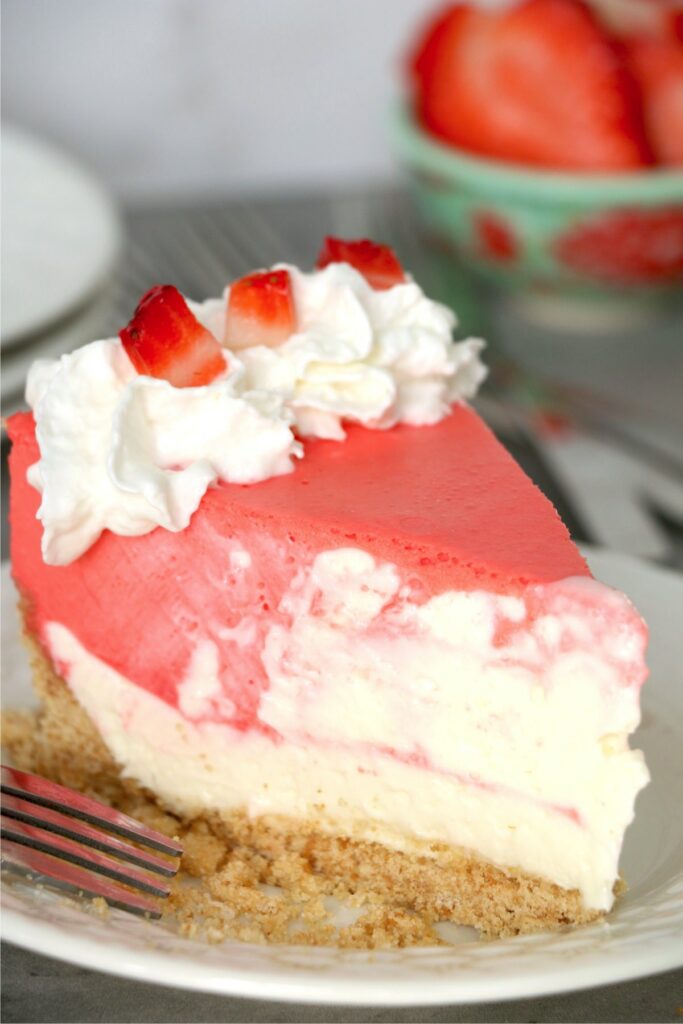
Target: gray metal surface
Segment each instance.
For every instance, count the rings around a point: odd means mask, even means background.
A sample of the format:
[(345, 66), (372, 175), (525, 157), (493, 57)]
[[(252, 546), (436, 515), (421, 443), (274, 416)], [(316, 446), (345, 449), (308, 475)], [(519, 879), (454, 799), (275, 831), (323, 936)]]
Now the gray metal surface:
[[(90, 798), (44, 778), (3, 765), (0, 769), (3, 811), (0, 815), (1, 861), (3, 879), (18, 879), (56, 890), (102, 898), (111, 905), (133, 913), (158, 918), (161, 913), (158, 903), (142, 897), (132, 889), (160, 898), (170, 895), (170, 884), (155, 877), (172, 878), (178, 870), (181, 845), (127, 816)], [(170, 855), (164, 859), (117, 837), (126, 836), (139, 844)]]
[[(33, 805), (37, 816), (43, 807), (74, 818), (73, 827), (77, 828), (78, 822), (86, 822), (134, 841), (140, 845), (178, 858), (182, 852), (182, 846), (179, 842), (164, 835), (125, 814), (71, 789), (36, 775), (3, 765), (0, 769), (0, 786), (3, 796), (16, 797), (24, 806)], [(147, 861), (150, 866), (158, 865), (158, 860)], [(3, 801), (3, 811), (8, 805)]]

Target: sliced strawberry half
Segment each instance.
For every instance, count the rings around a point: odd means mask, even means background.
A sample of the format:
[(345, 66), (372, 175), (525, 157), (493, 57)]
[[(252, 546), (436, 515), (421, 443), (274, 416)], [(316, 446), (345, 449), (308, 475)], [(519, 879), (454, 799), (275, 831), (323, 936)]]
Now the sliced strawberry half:
[(581, 0), (525, 0), (503, 10), (488, 10), (465, 3), (453, 4), (428, 27), (409, 60), (409, 73), (414, 91), (416, 115), (426, 129), (445, 141), (483, 155), (512, 162), (556, 168), (614, 171), (640, 167), (652, 161), (644, 132), (638, 91), (623, 61), (619, 44), (613, 41)]
[(181, 293), (172, 285), (158, 285), (150, 289), (141, 299), (129, 324), (119, 332), (119, 336), (130, 359), (138, 373), (164, 379), (176, 387), (202, 386), (211, 382), (226, 369), (226, 361), (221, 346), (212, 333), (200, 324), (189, 308)]
[(291, 280), (288, 271), (281, 269), (252, 273), (231, 284), (226, 312), (225, 345), (235, 350), (258, 345), (277, 347), (296, 331), (296, 315)]
[(316, 268), (321, 269), (332, 263), (344, 262), (349, 264), (362, 274), (371, 286), (378, 290), (384, 290), (405, 282), (405, 274), (397, 257), (390, 247), (367, 239), (351, 241), (326, 236), (316, 262)]
[(647, 132), (655, 155), (661, 163), (683, 167), (683, 15), (678, 19), (672, 18), (660, 32), (627, 37), (625, 44), (630, 68), (641, 90)]
[(683, 207), (648, 211), (626, 209), (607, 212), (574, 226), (557, 240), (554, 247), (556, 258), (584, 276), (617, 284), (660, 283), (683, 280)]

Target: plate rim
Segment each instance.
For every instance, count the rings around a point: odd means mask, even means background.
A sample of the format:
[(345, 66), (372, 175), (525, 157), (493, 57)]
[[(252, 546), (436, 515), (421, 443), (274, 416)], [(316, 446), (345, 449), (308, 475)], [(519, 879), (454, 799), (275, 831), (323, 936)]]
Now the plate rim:
[[(473, 977), (462, 972), (417, 978), (399, 975), (383, 984), (372, 978), (344, 978), (313, 968), (302, 969), (295, 975), (276, 966), (265, 979), (261, 973), (205, 964), (190, 955), (171, 955), (153, 950), (134, 950), (118, 939), (99, 946), (84, 936), (70, 936), (68, 944), (64, 944), (64, 929), (51, 923), (34, 924), (24, 916), (6, 908), (3, 912), (3, 939), (28, 950), (114, 976), (157, 985), (228, 996), (322, 1005), (403, 1007), (504, 1002), (584, 990), (663, 973), (683, 966), (683, 954), (670, 943), (651, 942), (644, 951), (639, 947), (611, 962), (606, 970), (603, 959), (587, 965), (581, 958), (573, 965), (505, 977), (505, 986), (494, 987), (490, 973), (479, 973)], [(347, 950), (345, 959), (375, 963), (392, 952)], [(121, 955), (112, 961), (111, 950), (118, 950)], [(11, 925), (12, 935), (7, 934), (6, 923)], [(229, 949), (232, 943), (224, 943), (222, 949)]]
[[(600, 948), (563, 960), (559, 947), (553, 961), (497, 976), (495, 958), (491, 958), (491, 971), (469, 971), (454, 964), (452, 974), (442, 967), (435, 974), (398, 972), (389, 979), (380, 975), (340, 975), (338, 967), (299, 966), (275, 963), (249, 971), (230, 965), (229, 947), (244, 948), (232, 939), (220, 947), (227, 952), (224, 963), (206, 961), (192, 953), (190, 939), (186, 953), (149, 948), (141, 949), (115, 934), (95, 942), (85, 933), (65, 933), (64, 924), (41, 920), (8, 906), (3, 908), (2, 938), (13, 944), (56, 959), (131, 980), (217, 995), (321, 1005), (395, 1007), (490, 1003), (563, 994), (650, 976), (683, 967), (683, 943), (672, 942), (670, 934), (649, 936), (647, 941), (606, 957)], [(584, 545), (581, 550), (599, 563), (623, 563), (625, 569), (683, 584), (683, 575), (674, 570), (610, 550)], [(377, 966), (396, 957), (396, 951), (339, 950), (342, 964)], [(0, 573), (3, 590), (9, 580), (10, 566), (5, 562)], [(586, 928), (610, 929), (609, 919)], [(280, 951), (306, 951), (306, 947), (280, 947)], [(524, 942), (524, 936), (499, 942)]]
[(37, 335), (44, 333), (84, 308), (98, 291), (122, 251), (124, 233), (121, 215), (118, 204), (94, 172), (62, 147), (12, 122), (3, 124), (3, 166), (13, 148), (26, 152), (58, 169), (59, 173), (66, 172), (79, 179), (86, 188), (89, 196), (100, 209), (102, 224), (106, 226), (108, 237), (106, 246), (102, 245), (99, 257), (93, 261), (95, 266), (88, 276), (87, 281), (77, 292), (75, 288), (67, 302), (53, 305), (52, 311), (36, 317), (22, 327), (3, 328), (1, 340), (2, 349), (5, 355), (13, 354)]

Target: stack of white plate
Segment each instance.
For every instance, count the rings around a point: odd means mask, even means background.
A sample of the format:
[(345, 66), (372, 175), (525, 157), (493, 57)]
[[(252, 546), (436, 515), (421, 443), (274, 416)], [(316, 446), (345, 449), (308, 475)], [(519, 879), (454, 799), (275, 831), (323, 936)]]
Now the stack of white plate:
[(2, 302), (0, 322), (0, 341), (2, 352), (1, 398), (5, 415), (21, 404), (26, 371), (35, 358), (58, 355), (97, 336), (106, 316), (109, 290), (107, 285), (120, 248), (122, 234), (115, 206), (98, 182), (78, 164), (58, 150), (16, 128), (3, 128), (2, 177)]

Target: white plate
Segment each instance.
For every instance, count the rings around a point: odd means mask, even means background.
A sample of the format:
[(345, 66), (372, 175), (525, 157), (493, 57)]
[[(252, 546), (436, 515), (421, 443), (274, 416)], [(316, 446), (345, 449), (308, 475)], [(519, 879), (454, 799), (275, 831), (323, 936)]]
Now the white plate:
[(118, 217), (106, 192), (83, 168), (58, 150), (12, 127), (4, 127), (3, 132), (2, 167), (2, 197), (3, 219), (2, 246), (2, 313), (0, 334), (3, 348), (20, 343), (28, 336), (70, 312), (87, 299), (104, 280), (118, 252), (121, 235)]
[[(460, 929), (454, 946), (371, 953), (327, 949), (247, 945), (233, 942), (214, 947), (188, 941), (157, 925), (115, 912), (105, 921), (44, 893), (5, 886), (3, 928), (5, 939), (41, 953), (89, 967), (135, 979), (210, 992), (270, 999), (367, 1005), (421, 1005), (513, 999), (583, 988), (630, 979), (683, 965), (683, 741), (682, 631), (683, 579), (677, 575), (611, 552), (588, 552), (595, 575), (630, 594), (651, 625), (651, 677), (644, 690), (644, 716), (636, 741), (646, 754), (653, 781), (639, 798), (636, 821), (627, 834), (622, 867), (631, 887), (607, 922), (560, 934), (537, 935), (493, 942), (479, 942), (468, 929)], [(29, 703), (29, 678), (12, 611), (14, 594), (5, 569), (3, 573), (2, 638), (6, 705)]]
[(8, 351), (3, 348), (2, 357), (2, 376), (0, 382), (0, 396), (3, 417), (27, 406), (24, 399), (27, 374), (36, 359), (52, 359), (103, 336), (103, 328), (111, 322), (111, 311), (115, 296), (115, 284), (110, 284), (99, 289), (96, 295), (75, 315), (60, 321), (51, 330), (41, 333), (39, 337), (32, 337), (29, 344), (15, 346)]

